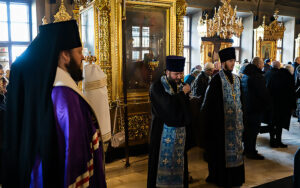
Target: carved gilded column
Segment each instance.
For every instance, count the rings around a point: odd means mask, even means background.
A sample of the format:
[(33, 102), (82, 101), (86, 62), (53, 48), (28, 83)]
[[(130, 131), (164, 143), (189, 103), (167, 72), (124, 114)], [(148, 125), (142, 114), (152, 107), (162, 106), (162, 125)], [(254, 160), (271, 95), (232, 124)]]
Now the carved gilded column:
[(73, 14), (73, 18), (77, 21), (78, 25), (80, 25), (79, 20), (79, 14), (80, 10), (79, 12), (79, 6), (76, 4), (74, 4)]
[(183, 56), (184, 42), (184, 17), (186, 14), (186, 4), (185, 0), (177, 0), (176, 3), (176, 55), (181, 56)]
[(98, 62), (103, 70), (107, 76), (108, 94), (110, 102), (112, 99), (112, 67), (110, 55), (110, 0), (97, 0), (96, 2), (96, 6), (99, 12), (98, 13), (98, 24), (100, 24), (96, 27), (99, 28), (99, 43), (98, 41), (99, 47), (99, 60)]

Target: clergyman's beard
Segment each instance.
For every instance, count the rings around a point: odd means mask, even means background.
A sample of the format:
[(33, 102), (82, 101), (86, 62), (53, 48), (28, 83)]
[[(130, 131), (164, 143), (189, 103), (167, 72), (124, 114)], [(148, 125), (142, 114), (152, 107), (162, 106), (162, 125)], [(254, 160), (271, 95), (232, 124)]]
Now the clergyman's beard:
[(167, 78), (168, 78), (169, 83), (170, 83), (176, 86), (177, 84), (178, 86), (181, 82), (181, 80), (172, 79), (170, 74)]
[(71, 55), (70, 61), (68, 65), (66, 67), (69, 73), (75, 82), (79, 82), (79, 81), (83, 80), (82, 72), (81, 67), (77, 65), (75, 60)]
[(71, 55), (70, 62), (70, 63), (66, 66), (68, 70), (68, 71), (75, 82), (79, 82), (79, 81), (83, 80), (81, 67), (77, 65), (75, 60)]
[(234, 70), (230, 70), (229, 67), (229, 65), (228, 67), (226, 63), (223, 65), (225, 66), (225, 70), (232, 72)]

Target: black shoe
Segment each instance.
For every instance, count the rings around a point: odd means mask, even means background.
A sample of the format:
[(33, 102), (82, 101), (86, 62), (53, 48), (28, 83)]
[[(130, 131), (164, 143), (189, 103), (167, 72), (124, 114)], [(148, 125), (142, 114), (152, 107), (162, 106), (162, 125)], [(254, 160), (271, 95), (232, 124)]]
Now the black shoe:
[(208, 183), (216, 183), (215, 179), (210, 176), (208, 176), (205, 181)]
[(284, 144), (281, 142), (280, 142), (277, 144), (279, 148), (287, 148), (289, 146), (285, 144)]
[(257, 153), (247, 153), (246, 156), (247, 158), (255, 160), (264, 160), (264, 156), (261, 155)]
[(293, 112), (293, 117), (298, 117), (298, 116), (296, 112)]
[(270, 141), (270, 147), (273, 148), (278, 148), (279, 147), (278, 143), (277, 143), (274, 141)]

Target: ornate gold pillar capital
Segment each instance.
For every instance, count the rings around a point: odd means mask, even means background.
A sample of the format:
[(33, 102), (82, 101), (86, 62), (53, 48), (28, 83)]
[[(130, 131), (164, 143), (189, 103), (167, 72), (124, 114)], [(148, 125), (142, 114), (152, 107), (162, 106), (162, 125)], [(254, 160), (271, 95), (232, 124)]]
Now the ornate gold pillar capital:
[(176, 55), (181, 56), (183, 56), (184, 42), (184, 20), (183, 18), (186, 14), (186, 6), (187, 8), (186, 1), (184, 0), (177, 0), (176, 3)]
[(176, 15), (179, 16), (185, 16), (186, 14), (186, 9), (187, 5), (185, 0), (177, 0), (176, 3)]
[(95, 2), (96, 8), (100, 11), (109, 11), (110, 13), (110, 0), (96, 0)]
[(79, 7), (75, 2), (73, 10), (73, 17), (77, 22), (79, 25), (79, 16), (80, 10), (79, 12)]

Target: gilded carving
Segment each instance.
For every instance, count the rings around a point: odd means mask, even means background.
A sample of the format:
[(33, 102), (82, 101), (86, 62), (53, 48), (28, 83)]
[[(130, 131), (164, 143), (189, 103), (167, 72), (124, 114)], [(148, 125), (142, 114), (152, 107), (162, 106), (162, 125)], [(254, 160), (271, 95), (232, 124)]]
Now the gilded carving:
[(184, 42), (184, 19), (183, 19), (186, 13), (186, 4), (185, 0), (177, 0), (176, 3), (176, 44), (176, 54), (180, 56), (183, 56)]
[(48, 22), (45, 16), (42, 18), (42, 25), (44, 25), (48, 24)]
[(220, 38), (225, 39), (231, 39), (233, 35), (237, 36), (239, 38), (242, 33), (244, 28), (242, 24), (242, 18), (237, 17), (237, 6), (233, 9), (230, 4), (230, 0), (222, 0), (220, 1), (224, 4), (222, 6), (217, 9), (215, 6), (214, 12), (215, 10), (214, 17), (210, 19), (208, 19), (207, 13), (205, 16), (205, 20), (201, 19), (200, 17), (199, 24), (199, 30), (200, 36), (205, 37), (209, 37), (220, 36)]
[(201, 61), (200, 61), (202, 65), (203, 67), (204, 65), (204, 64), (208, 62), (212, 62), (212, 55), (214, 51), (214, 44), (212, 42), (208, 41), (202, 41), (201, 43), (201, 47), (200, 51), (201, 55)]
[(276, 10), (274, 14), (275, 19), (270, 25), (266, 25), (265, 22), (265, 15), (263, 18), (263, 23), (256, 30), (255, 28), (256, 56), (260, 57), (264, 59), (270, 59), (271, 61), (276, 60), (277, 50), (277, 42), (278, 40), (283, 38), (284, 33), (285, 29), (283, 23), (278, 22), (278, 10)]
[[(107, 75), (107, 81), (108, 93), (110, 101), (110, 104), (114, 104), (118, 100), (123, 100), (122, 82), (122, 65), (123, 67), (122, 58), (122, 0), (95, 0), (89, 3), (85, 0), (75, 0), (75, 2), (82, 2), (81, 5), (86, 5), (81, 7), (80, 11), (83, 12), (91, 6), (94, 6), (94, 18), (95, 44), (95, 55), (98, 59), (96, 63), (100, 65), (102, 69)], [(167, 19), (166, 22), (166, 55), (172, 54), (176, 54), (176, 44), (177, 32), (176, 21), (178, 17), (181, 22), (177, 25), (180, 26), (182, 35), (178, 41), (182, 41), (181, 46), (182, 48), (181, 53), (183, 56), (183, 17), (185, 14), (185, 9), (186, 5), (184, 0), (178, 0), (178, 6), (176, 6), (176, 0), (158, 0), (154, 1), (142, 0), (132, 1), (128, 0), (126, 6), (136, 7), (134, 6), (149, 8), (156, 8), (158, 7), (166, 10)], [(144, 143), (148, 136), (149, 128), (151, 119), (151, 115), (148, 111), (149, 105), (149, 96), (148, 92), (143, 93), (141, 92), (136, 92), (134, 93), (129, 93), (128, 96), (129, 105), (131, 105), (131, 109), (129, 111), (129, 135), (130, 141), (141, 141)], [(124, 122), (120, 122), (122, 118), (118, 117), (117, 122), (118, 126), (117, 129), (124, 129)], [(145, 103), (145, 108), (140, 106)]]
[(106, 74), (107, 75), (108, 89), (108, 95), (110, 102), (112, 99), (112, 68), (110, 54), (110, 48), (111, 44), (110, 39), (110, 1), (108, 0), (98, 0), (95, 4), (98, 10), (98, 14), (97, 19), (98, 19), (97, 24), (97, 30), (99, 27), (99, 42), (96, 43), (100, 45), (95, 48), (100, 50), (99, 51), (99, 62), (98, 62), (103, 70)]
[(80, 13), (79, 8), (77, 4), (74, 5), (73, 13), (73, 17), (77, 22), (79, 25), (79, 15), (80, 17), (79, 11)]
[(57, 22), (67, 21), (71, 19), (72, 18), (68, 13), (66, 10), (66, 7), (64, 5), (64, 0), (61, 0), (61, 4), (59, 8), (59, 10), (54, 16), (54, 23)]
[(284, 34), (285, 28), (283, 24), (283, 23), (278, 22), (278, 15), (279, 11), (277, 9), (274, 14), (274, 16), (275, 20), (269, 25), (265, 25), (265, 17), (264, 15), (264, 20), (262, 26), (264, 33), (262, 38), (263, 40), (272, 41), (277, 41), (278, 39), (282, 39)]
[[(151, 123), (151, 119), (150, 114), (146, 113), (144, 114), (140, 114), (130, 115), (130, 113), (128, 117), (129, 133), (129, 139), (130, 141), (134, 141), (146, 139), (148, 138), (149, 130), (149, 126)], [(122, 120), (122, 118), (118, 117), (118, 121), (120, 124), (118, 125), (124, 125), (124, 123)], [(120, 126), (118, 131), (123, 130), (124, 130), (124, 126)]]

